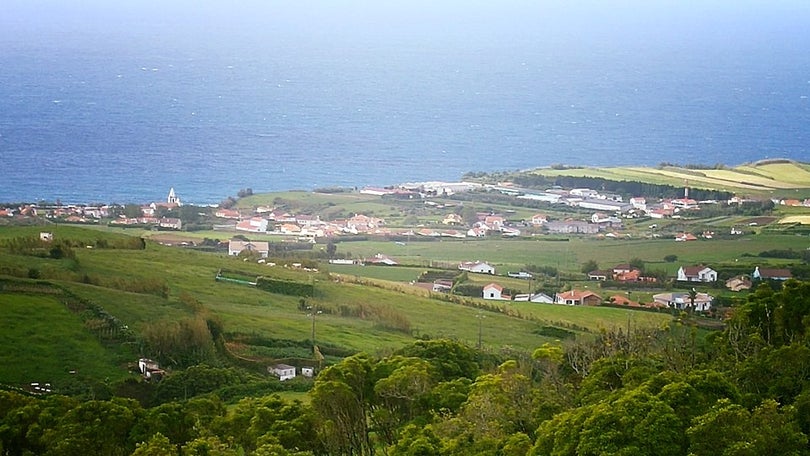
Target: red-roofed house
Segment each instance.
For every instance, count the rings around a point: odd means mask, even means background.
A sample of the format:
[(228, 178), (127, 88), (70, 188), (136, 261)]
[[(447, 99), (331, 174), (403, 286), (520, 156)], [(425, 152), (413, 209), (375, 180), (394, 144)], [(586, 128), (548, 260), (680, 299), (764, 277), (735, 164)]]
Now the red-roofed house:
[(495, 283), (490, 283), (483, 287), (482, 295), (483, 299), (490, 300), (511, 300), (511, 296), (503, 294), (503, 287)]
[(574, 305), (585, 305), (594, 306), (598, 305), (602, 302), (602, 298), (595, 293), (587, 290), (571, 290), (565, 292), (557, 293), (556, 296), (555, 302), (559, 304)]
[(609, 301), (616, 305), (631, 307), (641, 307), (640, 303), (635, 301), (631, 300), (625, 296), (621, 295), (614, 295), (609, 298)]
[(495, 230), (499, 230), (505, 225), (505, 219), (501, 216), (491, 215), (485, 217), (484, 221), (483, 221), (485, 225), (491, 229)]
[(678, 233), (675, 237), (675, 241), (693, 241), (697, 240), (697, 237), (690, 233)]
[(219, 209), (214, 213), (215, 217), (229, 219), (240, 219), (240, 215), (239, 211), (231, 209), (226, 209), (222, 208), (224, 209)]

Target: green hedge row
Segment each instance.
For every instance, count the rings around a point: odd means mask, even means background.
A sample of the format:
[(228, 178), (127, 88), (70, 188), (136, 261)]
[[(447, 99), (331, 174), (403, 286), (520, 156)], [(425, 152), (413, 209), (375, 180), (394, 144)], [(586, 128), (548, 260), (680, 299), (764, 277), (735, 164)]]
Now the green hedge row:
[(257, 280), (257, 288), (268, 292), (293, 296), (310, 297), (314, 295), (314, 285), (312, 284), (264, 277), (259, 277)]

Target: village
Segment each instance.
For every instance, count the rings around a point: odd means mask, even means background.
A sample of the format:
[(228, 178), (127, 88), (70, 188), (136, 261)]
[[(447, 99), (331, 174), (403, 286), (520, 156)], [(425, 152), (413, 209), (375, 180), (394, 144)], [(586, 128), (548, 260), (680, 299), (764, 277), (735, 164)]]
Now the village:
[[(667, 229), (661, 229), (667, 222), (700, 219), (703, 208), (754, 205), (765, 207), (810, 207), (810, 200), (731, 198), (727, 200), (696, 200), (689, 197), (689, 187), (684, 187), (682, 197), (655, 199), (636, 195), (625, 201), (622, 195), (585, 188), (535, 190), (502, 184), (494, 185), (471, 182), (423, 182), (382, 188), (367, 187), (354, 191), (360, 195), (392, 204), (400, 203), (430, 211), (431, 218), (423, 217), (415, 226), (402, 219), (391, 222), (382, 217), (357, 213), (344, 218), (321, 219), (321, 214), (296, 210), (286, 205), (233, 205), (229, 207), (184, 205), (174, 188), (170, 189), (165, 200), (141, 205), (32, 204), (0, 209), (0, 216), (11, 219), (40, 218), (55, 224), (80, 224), (174, 232), (189, 230), (187, 216), (193, 212), (198, 226), (202, 217), (211, 231), (231, 237), (219, 243), (229, 256), (253, 256), (260, 262), (269, 264), (274, 236), (280, 241), (309, 244), (339, 241), (346, 238), (391, 239), (397, 244), (437, 239), (458, 240), (526, 238), (541, 236), (582, 236), (597, 239), (629, 239), (634, 237), (683, 242), (740, 236), (773, 221), (773, 217), (752, 218), (725, 228), (704, 229), (697, 231), (680, 230), (680, 224), (671, 222)], [(529, 289), (529, 293), (512, 293), (508, 286), (493, 281), (481, 287), (478, 297), (488, 300), (583, 305), (611, 304), (632, 308), (662, 308), (708, 312), (714, 299), (709, 293), (690, 290), (654, 294), (646, 303), (631, 299), (625, 294), (602, 295), (592, 290), (572, 288), (554, 293)], [(680, 266), (676, 277), (651, 276), (628, 264), (619, 264), (609, 269), (584, 271), (588, 282), (608, 282), (619, 285), (650, 284), (668, 279), (677, 283), (716, 286), (718, 272), (703, 264)], [(750, 289), (754, 280), (787, 280), (793, 276), (788, 268), (770, 268), (765, 265), (724, 280), (725, 288), (735, 292)], [(519, 201), (524, 205), (520, 214), (515, 210), (493, 211), (469, 210), (469, 197), (484, 194)], [(397, 266), (401, 264), (392, 254), (379, 253), (349, 258), (340, 255), (328, 258), (331, 265), (368, 265)], [(483, 261), (465, 261), (456, 265), (459, 271), (497, 276), (495, 266)], [(454, 280), (440, 278), (429, 282), (413, 284), (438, 293), (454, 292)], [(500, 275), (514, 279), (533, 280), (532, 272), (519, 270)], [(197, 241), (189, 240), (170, 244), (189, 246)], [(543, 212), (529, 212), (532, 207), (547, 207)]]
[[(345, 235), (404, 236), (420, 236), (454, 238), (480, 238), (492, 235), (508, 237), (531, 236), (539, 234), (588, 234), (608, 237), (633, 236), (623, 232), (625, 221), (636, 219), (649, 219), (649, 236), (658, 237), (655, 233), (658, 220), (700, 216), (700, 210), (709, 206), (730, 207), (750, 204), (810, 208), (810, 199), (773, 198), (768, 200), (733, 196), (727, 200), (696, 200), (689, 197), (689, 187), (684, 187), (682, 197), (652, 200), (644, 196), (634, 196), (625, 201), (623, 196), (585, 188), (535, 190), (507, 185), (495, 185), (470, 182), (426, 182), (405, 184), (384, 188), (366, 187), (359, 190), (359, 194), (378, 197), (386, 201), (419, 201), (427, 207), (446, 210), (444, 217), (415, 226), (390, 225), (382, 218), (359, 213), (347, 218), (323, 220), (319, 214), (296, 213), (285, 208), (263, 205), (247, 208), (193, 206), (195, 215), (209, 218), (214, 230), (297, 237), (308, 241)], [(150, 227), (154, 229), (180, 231), (187, 228), (179, 211), (184, 205), (172, 187), (165, 200), (140, 205), (80, 204), (43, 203), (12, 206), (0, 204), (0, 219), (22, 219), (39, 216), (56, 223), (99, 224), (126, 227)], [(494, 212), (475, 212), (473, 221), (462, 210), (464, 202), (450, 203), (455, 195), (482, 193), (504, 194), (517, 200), (536, 202), (553, 210), (557, 217), (541, 212), (522, 219)], [(692, 241), (700, 238), (711, 238), (716, 233), (706, 232), (677, 232), (672, 237), (677, 241)], [(728, 234), (742, 235), (747, 226), (732, 226)], [(758, 226), (756, 220), (748, 226)], [(133, 205), (138, 213), (131, 213)]]

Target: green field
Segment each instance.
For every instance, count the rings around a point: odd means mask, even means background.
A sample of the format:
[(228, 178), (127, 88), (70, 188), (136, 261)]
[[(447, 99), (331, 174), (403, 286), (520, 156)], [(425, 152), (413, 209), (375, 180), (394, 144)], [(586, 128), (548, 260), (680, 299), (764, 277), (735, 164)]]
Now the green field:
[[(622, 239), (618, 240), (572, 237), (567, 241), (547, 241), (540, 237), (535, 240), (515, 239), (463, 240), (424, 242), (410, 242), (405, 246), (383, 241), (369, 241), (338, 244), (338, 253), (348, 249), (356, 256), (369, 256), (381, 252), (394, 258), (402, 264), (428, 267), (432, 264), (442, 264), (452, 267), (462, 261), (482, 260), (494, 265), (499, 276), (509, 271), (519, 270), (525, 265), (535, 265), (555, 267), (563, 271), (578, 272), (581, 264), (589, 260), (595, 260), (601, 266), (608, 267), (637, 258), (651, 264), (661, 263), (661, 267), (677, 269), (678, 265), (734, 261), (754, 261), (743, 258), (746, 254), (755, 256), (760, 252), (773, 249), (805, 249), (810, 247), (810, 238), (791, 235), (769, 234), (753, 234), (727, 239), (700, 240), (691, 242), (677, 242), (672, 239)], [(678, 255), (678, 264), (664, 264), (663, 258), (668, 255)]]
[[(214, 276), (219, 269), (232, 270), (247, 276), (261, 275), (314, 284), (316, 295), (305, 299), (306, 305), (321, 310), (316, 319), (316, 343), (354, 352), (386, 353), (422, 337), (446, 337), (477, 345), (480, 324), (483, 345), (489, 348), (512, 347), (529, 351), (550, 339), (539, 334), (540, 327), (549, 325), (576, 328), (579, 334), (639, 319), (640, 324), (659, 324), (670, 319), (668, 315), (638, 315), (619, 309), (579, 309), (553, 306), (499, 303), (492, 311), (481, 311), (474, 307), (485, 301), (468, 297), (466, 305), (447, 301), (445, 295), (433, 294), (407, 284), (425, 269), (420, 267), (400, 268), (350, 266), (336, 272), (351, 280), (336, 280), (326, 270), (316, 273), (252, 263), (221, 254), (209, 254), (148, 243), (146, 250), (102, 249), (77, 249), (75, 260), (58, 260), (11, 254), (0, 255), (0, 267), (7, 271), (24, 274), (31, 268), (37, 268), (42, 278), (60, 284), (74, 294), (99, 305), (137, 332), (150, 325), (181, 320), (203, 311), (222, 320), (227, 337), (251, 335), (266, 339), (304, 341), (311, 337), (312, 319), (301, 307), (302, 298), (268, 293), (249, 286), (215, 281)], [(79, 320), (50, 299), (32, 296), (42, 314), (32, 314), (29, 321), (10, 313), (3, 320), (7, 322), (20, 322), (15, 328), (31, 327), (41, 333), (46, 321), (64, 321), (62, 331), (73, 330), (91, 342), (93, 338)], [(112, 359), (100, 345), (83, 343), (78, 347), (66, 344), (61, 345), (75, 351), (79, 360), (93, 359), (96, 367), (85, 366), (82, 370), (106, 376), (125, 375), (121, 359)], [(468, 248), (474, 245), (482, 253), (494, 250), (491, 243), (460, 244), (435, 242), (395, 247), (407, 249), (426, 249), (423, 254), (447, 260), (469, 259)], [(37, 362), (6, 377), (6, 381), (33, 381), (41, 375), (50, 377), (65, 370), (61, 363), (74, 358), (60, 355), (53, 366)], [(6, 346), (29, 345), (44, 353), (54, 349), (50, 338), (25, 342), (25, 332), (7, 331)], [(74, 227), (60, 227), (55, 235), (90, 242), (95, 238), (121, 235)], [(140, 281), (163, 281), (167, 286), (167, 295), (126, 291), (117, 287)], [(38, 227), (0, 228), (0, 238), (32, 235), (39, 232)], [(1, 294), (7, 311), (19, 312), (22, 296)], [(495, 250), (504, 260), (525, 251), (526, 244), (506, 242), (514, 251)], [(527, 287), (527, 282), (516, 279), (504, 279), (507, 286)], [(186, 301), (190, 295), (201, 308), (191, 308)], [(369, 242), (369, 252), (377, 252), (379, 246)], [(363, 243), (351, 243), (351, 249), (359, 249)], [(569, 243), (547, 243), (557, 248)], [(398, 321), (400, 326), (391, 326), (390, 319)], [(70, 340), (84, 340), (74, 334)], [(365, 271), (370, 278), (358, 277)]]
[[(405, 266), (394, 267), (323, 264), (318, 272), (255, 263), (222, 254), (205, 253), (148, 242), (145, 250), (111, 249), (103, 246), (128, 239), (127, 231), (101, 227), (47, 226), (57, 239), (66, 239), (81, 247), (75, 249), (75, 259), (55, 259), (3, 252), (0, 256), (0, 274), (27, 278), (32, 272), (102, 307), (137, 332), (153, 326), (205, 315), (221, 320), (227, 338), (249, 337), (295, 343), (288, 356), (301, 356), (300, 344), (310, 340), (313, 321), (309, 309), (317, 308), (315, 342), (345, 352), (387, 353), (419, 338), (453, 338), (475, 346), (480, 335), (484, 348), (498, 350), (508, 347), (529, 351), (553, 339), (543, 328), (548, 326), (570, 330), (582, 337), (604, 328), (632, 325), (660, 325), (672, 319), (668, 313), (637, 312), (611, 308), (585, 308), (510, 302), (494, 303), (477, 298), (453, 298), (409, 285), (427, 268), (445, 268), (456, 273), (459, 261), (486, 260), (497, 268), (497, 276), (468, 274), (468, 283), (481, 286), (493, 281), (515, 292), (527, 292), (530, 286), (599, 286), (586, 283), (580, 270), (582, 263), (594, 259), (602, 269), (635, 259), (643, 260), (649, 270), (663, 270), (672, 276), (681, 264), (736, 264), (744, 268), (763, 263), (759, 252), (776, 249), (802, 250), (810, 247), (809, 237), (765, 232), (764, 227), (748, 228), (746, 217), (659, 221), (660, 238), (650, 238), (649, 221), (629, 221), (628, 226), (635, 236), (618, 240), (589, 237), (542, 236), (507, 239), (429, 240), (416, 237), (405, 243), (374, 239), (337, 243), (337, 253), (363, 259), (382, 252)], [(29, 321), (19, 316), (21, 295), (3, 295), (5, 324), (21, 322), (6, 334), (5, 347), (28, 345), (43, 357), (54, 350), (50, 339), (29, 339), (18, 327), (42, 328), (43, 322), (55, 318), (64, 331), (74, 331), (91, 342), (95, 340), (78, 319), (49, 298), (31, 297), (46, 314), (32, 314)], [(215, 281), (218, 270), (227, 270), (244, 277), (264, 276), (315, 285), (315, 296), (305, 298), (264, 292), (252, 286)], [(124, 376), (126, 362), (97, 343), (76, 342), (79, 346), (63, 345), (77, 352), (79, 360), (93, 359), (82, 371), (105, 377)], [(6, 373), (6, 382), (44, 381), (65, 372), (64, 361), (75, 359), (60, 353), (54, 362), (24, 362), (26, 368)], [(675, 242), (667, 232), (708, 227), (724, 232), (732, 224), (746, 226), (747, 235), (689, 242)], [(545, 277), (533, 282), (505, 277), (507, 272), (523, 270), (527, 264), (560, 269), (563, 279)], [(0, 227), (0, 239), (39, 235), (42, 227)], [(340, 204), (372, 204), (365, 198), (341, 195)], [(243, 354), (277, 353), (283, 357), (284, 351), (257, 348), (243, 347)], [(325, 205), (334, 195), (313, 195), (311, 205)], [(647, 300), (654, 291), (634, 291), (634, 300)], [(597, 290), (606, 298), (618, 290)], [(676, 262), (664, 262), (666, 255), (677, 255)], [(377, 210), (386, 210), (377, 199)], [(201, 233), (179, 233), (198, 237)], [(74, 334), (72, 341), (84, 340)]]
[(0, 348), (0, 362), (5, 367), (0, 370), (0, 383), (19, 385), (32, 382), (51, 383), (54, 388), (61, 388), (75, 376), (88, 378), (117, 380), (127, 376), (126, 363), (138, 360), (121, 359), (120, 354), (102, 346), (94, 336), (84, 328), (80, 318), (69, 311), (53, 297), (0, 293)]
[(691, 187), (726, 191), (744, 195), (748, 194), (764, 196), (779, 196), (793, 198), (806, 198), (810, 193), (810, 171), (807, 164), (795, 162), (770, 162), (766, 161), (762, 163), (746, 164), (731, 168), (705, 169), (695, 169), (672, 166), (665, 166), (656, 168), (644, 167), (589, 168), (587, 167), (559, 169), (545, 168), (532, 171), (547, 176), (575, 176), (596, 177), (619, 181), (632, 181), (671, 185), (679, 187), (687, 183)]

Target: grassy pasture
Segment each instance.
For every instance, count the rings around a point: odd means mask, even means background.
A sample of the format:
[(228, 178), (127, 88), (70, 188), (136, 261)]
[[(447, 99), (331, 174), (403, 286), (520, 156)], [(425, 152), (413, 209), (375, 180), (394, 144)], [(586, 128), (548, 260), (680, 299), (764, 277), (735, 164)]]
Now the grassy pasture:
[(330, 264), (325, 266), (332, 272), (337, 274), (358, 276), (377, 279), (400, 282), (406, 282), (415, 281), (427, 269), (420, 267), (408, 267), (402, 266), (395, 267), (387, 266), (367, 265), (363, 266), (359, 265), (346, 265)]
[(427, 267), (432, 263), (443, 263), (450, 268), (462, 261), (482, 260), (494, 265), (498, 274), (503, 276), (508, 271), (518, 270), (526, 264), (555, 267), (567, 273), (578, 272), (581, 264), (592, 259), (604, 268), (638, 258), (648, 263), (663, 263), (664, 256), (673, 254), (678, 256), (678, 263), (707, 263), (740, 260), (743, 254), (755, 255), (762, 251), (774, 249), (803, 249), (810, 246), (810, 239), (793, 235), (761, 234), (741, 236), (729, 239), (700, 240), (689, 242), (677, 242), (672, 239), (641, 239), (599, 240), (581, 237), (571, 237), (569, 241), (546, 241), (539, 237), (535, 240), (517, 239), (455, 240), (451, 241), (413, 242), (403, 246), (381, 241), (367, 241), (338, 244), (338, 252), (348, 249), (355, 255), (368, 256), (378, 252), (386, 253), (403, 264), (415, 264)]
[(791, 224), (796, 223), (806, 225), (810, 225), (810, 215), (794, 215), (788, 216), (783, 218), (778, 221), (779, 224)]
[[(263, 194), (257, 194), (238, 200), (237, 208), (250, 209), (259, 206), (273, 206), (279, 201), (286, 210), (298, 213), (320, 213), (323, 220), (335, 217), (350, 217), (358, 213), (389, 219), (403, 218), (403, 207), (408, 205), (408, 201), (387, 201), (377, 196), (360, 194), (356, 192), (330, 194), (300, 191)], [(422, 201), (413, 202), (414, 206), (422, 206)]]
[[(80, 318), (69, 311), (53, 297), (0, 293), (0, 348), (0, 362), (5, 368), (0, 370), (0, 383), (13, 384), (23, 384), (35, 381), (42, 383), (49, 382), (57, 389), (74, 375), (100, 379), (109, 378), (113, 380), (122, 378), (128, 375), (122, 364), (132, 360), (125, 360), (103, 346), (84, 328)], [(72, 369), (78, 374), (69, 374)]]
[[(494, 303), (468, 297), (467, 304), (496, 305), (509, 312), (485, 311), (444, 300), (445, 296), (433, 294), (401, 282), (413, 281), (432, 261), (454, 270), (458, 262), (477, 259), (494, 263), (500, 274), (521, 269), (526, 264), (557, 267), (574, 277), (583, 261), (594, 260), (604, 269), (640, 257), (650, 269), (665, 269), (673, 275), (679, 265), (688, 264), (759, 260), (741, 256), (771, 249), (804, 248), (810, 246), (809, 238), (790, 235), (763, 234), (682, 243), (669, 239), (598, 240), (573, 236), (567, 241), (537, 239), (511, 239), (415, 241), (401, 245), (388, 241), (363, 241), (338, 244), (338, 252), (348, 248), (355, 256), (370, 256), (381, 251), (412, 267), (397, 267), (325, 265), (319, 273), (256, 264), (221, 254), (209, 254), (148, 243), (146, 250), (77, 249), (77, 262), (5, 254), (0, 255), (0, 266), (25, 270), (34, 266), (46, 274), (53, 272), (60, 278), (85, 274), (124, 279), (155, 278), (168, 283), (168, 297), (128, 292), (70, 281), (63, 282), (71, 291), (98, 304), (137, 331), (152, 322), (188, 318), (201, 310), (188, 307), (180, 296), (190, 295), (201, 303), (203, 311), (222, 319), (227, 334), (244, 333), (272, 339), (308, 340), (311, 336), (312, 319), (300, 307), (300, 298), (269, 293), (244, 285), (216, 282), (213, 277), (221, 267), (252, 276), (264, 275), (315, 284), (317, 294), (304, 302), (325, 311), (316, 316), (316, 342), (326, 346), (337, 346), (350, 350), (384, 354), (421, 336), (448, 337), (476, 345), (480, 323), (484, 346), (495, 349), (507, 346), (528, 350), (552, 339), (537, 334), (544, 325), (592, 331), (618, 325), (659, 325), (671, 319), (670, 315), (605, 308), (587, 308), (511, 302)], [(73, 349), (81, 353), (79, 360), (96, 359), (101, 366), (84, 368), (103, 376), (124, 375), (120, 360), (99, 346), (77, 318), (48, 298), (32, 297), (35, 308), (47, 310), (47, 319), (40, 314), (32, 315), (29, 321), (15, 313), (3, 319), (6, 326), (12, 322), (35, 328), (34, 333), (45, 331), (42, 322), (55, 319), (74, 321), (76, 334), (67, 335), (74, 341), (90, 340)], [(79, 239), (121, 235), (86, 228), (60, 226), (56, 236), (75, 236)], [(373, 316), (378, 309), (400, 315), (408, 322), (410, 331), (392, 330)], [(472, 283), (495, 281), (508, 288), (524, 291), (529, 285), (525, 280), (469, 274)], [(42, 375), (54, 380), (61, 361), (50, 361), (57, 367), (26, 367), (24, 381)], [(3, 347), (27, 345), (26, 334), (15, 328), (6, 333)], [(19, 312), (21, 305), (15, 295), (0, 295), (5, 310)], [(38, 233), (40, 227), (22, 229), (0, 228), (0, 237), (18, 236), (21, 232)], [(342, 315), (337, 309), (342, 305), (365, 308), (362, 315)], [(679, 256), (676, 263), (664, 263), (663, 256), (671, 254)], [(351, 283), (354, 276), (365, 277), (366, 286)], [(339, 284), (329, 271), (348, 277)], [(46, 342), (40, 343), (44, 350), (56, 350)], [(59, 360), (71, 360), (70, 356), (59, 353)], [(610, 290), (598, 290), (607, 298)], [(7, 365), (15, 361), (6, 357)]]
[(807, 164), (787, 163), (772, 163), (770, 164), (757, 166), (749, 165), (743, 165), (735, 168), (742, 172), (748, 172), (757, 174), (772, 180), (795, 184), (800, 187), (805, 187), (810, 186), (810, 168)]
[(533, 171), (539, 174), (550, 176), (556, 175), (597, 177), (621, 181), (634, 181), (683, 186), (687, 180), (692, 187), (723, 190), (742, 194), (779, 195), (797, 197), (806, 197), (810, 192), (810, 171), (805, 163), (786, 163), (748, 164), (733, 168), (719, 169), (690, 169), (670, 166), (661, 168), (641, 167), (589, 168), (556, 169), (544, 168)]
[[(299, 307), (300, 298), (267, 293), (248, 286), (216, 282), (213, 277), (219, 268), (233, 269), (250, 274), (262, 274), (300, 281), (316, 281), (316, 296), (307, 299), (307, 304), (323, 308), (343, 303), (371, 308), (389, 308), (405, 316), (410, 325), (411, 333), (393, 331), (382, 326), (372, 316), (348, 317), (326, 313), (316, 316), (316, 340), (354, 350), (372, 351), (390, 350), (412, 341), (414, 336), (449, 337), (473, 343), (477, 342), (477, 309), (430, 298), (422, 291), (403, 284), (386, 284), (390, 290), (377, 287), (333, 282), (326, 273), (312, 273), (254, 264), (230, 257), (150, 244), (146, 250), (117, 250), (89, 249), (76, 252), (81, 273), (127, 278), (157, 277), (169, 284), (169, 298), (145, 294), (131, 293), (74, 282), (65, 282), (70, 290), (97, 303), (137, 331), (148, 323), (163, 320), (176, 320), (194, 314), (179, 299), (185, 292), (200, 301), (205, 310), (222, 318), (227, 332), (254, 334), (270, 338), (304, 340), (310, 337), (312, 320)], [(561, 308), (555, 312), (572, 312), (570, 317), (536, 315), (537, 322), (488, 311), (486, 323), (490, 336), (489, 345), (508, 345), (529, 350), (546, 340), (535, 333), (541, 321), (569, 321), (580, 327), (594, 329), (612, 319), (591, 321), (594, 314)], [(423, 268), (386, 268), (365, 266), (364, 270), (378, 271), (386, 279), (400, 280), (415, 277)], [(458, 259), (469, 259), (462, 243), (423, 243), (432, 249), (431, 258), (446, 258), (448, 252), (434, 249), (440, 245), (453, 245)], [(4, 261), (25, 265), (36, 258), (4, 255)], [(504, 279), (505, 285), (523, 289), (527, 282), (514, 279)], [(596, 309), (595, 313), (613, 314), (616, 309)], [(59, 267), (56, 260), (41, 260)], [(515, 243), (516, 252), (526, 248)], [(353, 250), (359, 243), (351, 243)]]

